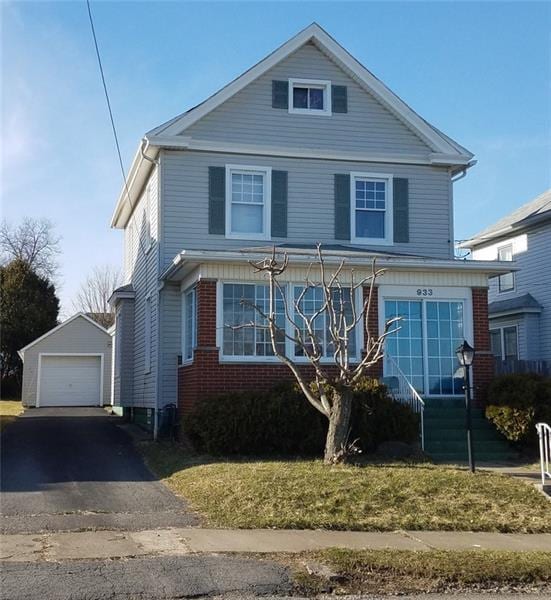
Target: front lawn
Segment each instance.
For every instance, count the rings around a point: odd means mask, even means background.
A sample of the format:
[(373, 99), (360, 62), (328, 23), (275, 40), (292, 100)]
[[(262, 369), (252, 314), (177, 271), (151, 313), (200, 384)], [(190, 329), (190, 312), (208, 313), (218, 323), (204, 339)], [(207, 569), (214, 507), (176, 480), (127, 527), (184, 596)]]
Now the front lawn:
[[(309, 594), (330, 591), (349, 594), (370, 593), (378, 594), (474, 591), (479, 590), (540, 590), (551, 585), (551, 552), (459, 551), (415, 551), (383, 550), (359, 551), (340, 549), (331, 549), (318, 552), (306, 553), (299, 556), (279, 556), (278, 559), (290, 565), (295, 573), (295, 580), (300, 592)], [(325, 577), (310, 573), (317, 564), (326, 565), (334, 576), (330, 582)]]
[(182, 450), (171, 444), (150, 443), (143, 447), (149, 466), (171, 489), (188, 500), (192, 508), (204, 516), (205, 523), (211, 526), (233, 528), (275, 528), (360, 530), (365, 531), (422, 530), (495, 531), (508, 532), (551, 532), (551, 505), (538, 491), (525, 483), (500, 474), (480, 472), (473, 476), (465, 470), (426, 464), (406, 464), (326, 467), (321, 461), (305, 461), (190, 461)]
[(5, 400), (1, 399), (0, 402), (0, 431), (16, 418), (16, 416), (23, 412), (23, 407), (20, 400)]

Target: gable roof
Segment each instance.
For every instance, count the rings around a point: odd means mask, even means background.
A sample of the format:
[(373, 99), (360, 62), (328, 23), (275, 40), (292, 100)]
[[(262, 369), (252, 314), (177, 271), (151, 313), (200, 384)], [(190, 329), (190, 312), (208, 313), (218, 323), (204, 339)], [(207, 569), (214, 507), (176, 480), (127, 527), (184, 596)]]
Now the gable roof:
[(471, 248), (501, 237), (505, 236), (513, 232), (541, 222), (551, 218), (551, 188), (498, 221), (494, 224), (481, 231), (470, 239), (461, 243), (459, 247), (466, 248)]
[(119, 197), (112, 219), (111, 225), (115, 227), (125, 227), (124, 216), (121, 220), (122, 208), (125, 202), (130, 205), (125, 212), (130, 213), (138, 196), (134, 186), (141, 189), (160, 147), (181, 148), (190, 148), (189, 139), (181, 135), (185, 130), (229, 99), (307, 43), (312, 43), (333, 61), (395, 116), (424, 141), (433, 152), (427, 159), (428, 164), (458, 165), (463, 169), (469, 166), (473, 154), (426, 121), (395, 94), (379, 79), (367, 69), (322, 28), (316, 23), (312, 23), (259, 62), (198, 105), (162, 124), (146, 133), (136, 154), (128, 176), (129, 191), (123, 188)]
[(82, 318), (93, 325), (98, 328), (105, 333), (109, 335), (106, 329), (99, 324), (84, 313), (79, 312), (50, 330), (33, 341), (17, 352), (23, 360), (25, 351), (64, 327), (78, 318)]

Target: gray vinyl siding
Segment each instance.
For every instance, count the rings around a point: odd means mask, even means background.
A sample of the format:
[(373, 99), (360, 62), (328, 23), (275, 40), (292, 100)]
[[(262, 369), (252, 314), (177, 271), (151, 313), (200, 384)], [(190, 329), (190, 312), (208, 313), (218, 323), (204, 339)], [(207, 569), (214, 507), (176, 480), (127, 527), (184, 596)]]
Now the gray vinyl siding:
[[(514, 255), (515, 265), (520, 270), (515, 273), (515, 290), (511, 292), (499, 293), (497, 277), (490, 280), (489, 297), (490, 302), (508, 299), (529, 293), (542, 305), (543, 309), (537, 320), (537, 328), (531, 320), (530, 327), (531, 335), (527, 337), (526, 345), (521, 358), (525, 359), (529, 356), (543, 360), (551, 361), (551, 223), (527, 231), (527, 251)], [(539, 342), (539, 357), (534, 357), (534, 349)], [(507, 240), (503, 239), (499, 245), (507, 245)], [(529, 348), (529, 344), (533, 344), (533, 348)], [(491, 244), (496, 244), (495, 239)]]
[(103, 401), (106, 405), (110, 403), (111, 391), (111, 373), (112, 339), (110, 335), (82, 317), (78, 317), (25, 351), (24, 356), (24, 361), (22, 391), (22, 402), (24, 406), (35, 407), (38, 381), (38, 368), (39, 354), (43, 353), (92, 354), (102, 354), (104, 358), (103, 387)]
[[(158, 353), (158, 288), (159, 244), (158, 219), (159, 210), (158, 195), (158, 170), (154, 168), (149, 178), (150, 200), (149, 216), (145, 210), (147, 183), (125, 230), (125, 264), (127, 272), (125, 283), (131, 283), (135, 291), (134, 312), (134, 351), (132, 403), (125, 406), (152, 408), (156, 407), (157, 391)], [(145, 349), (146, 335), (145, 321), (146, 303), (148, 295), (151, 303), (150, 371), (146, 373), (145, 368), (146, 353)], [(151, 246), (148, 242), (146, 232), (146, 219), (150, 218)]]
[(382, 251), (387, 250), (440, 258), (450, 258), (452, 249), (449, 236), (450, 209), (449, 194), (449, 174), (446, 168), (415, 165), (382, 164), (258, 156), (247, 156), (217, 153), (178, 151), (162, 151), (162, 172), (163, 220), (162, 227), (163, 249), (163, 268), (183, 249), (206, 249), (218, 250), (265, 245), (271, 242), (227, 239), (222, 235), (208, 234), (208, 167), (238, 164), (270, 167), (288, 172), (288, 237), (273, 240), (288, 243), (343, 243), (334, 239), (334, 174), (354, 171), (391, 174), (409, 179), (409, 228), (410, 242), (388, 246), (378, 246)]
[(115, 348), (115, 360), (120, 359), (120, 364), (114, 371), (113, 400), (114, 406), (132, 406), (133, 402), (134, 364), (134, 329), (135, 325), (134, 312), (134, 300), (130, 299), (122, 299), (117, 308), (116, 319), (115, 346), (122, 344), (120, 352)]
[(160, 356), (160, 405), (165, 405), (171, 403), (177, 404), (177, 379), (178, 357), (181, 353), (181, 295), (179, 285), (167, 284), (161, 291), (160, 298), (162, 314), (161, 321)]
[[(432, 151), (426, 143), (330, 59), (310, 43), (299, 49), (203, 118), (181, 133), (199, 140), (230, 142), (244, 144), (261, 144), (294, 148), (313, 148), (327, 150), (425, 155)], [(330, 80), (332, 84), (347, 86), (348, 98), (348, 112), (328, 116), (289, 114), (288, 109), (272, 109), (272, 80), (286, 80), (296, 78)]]

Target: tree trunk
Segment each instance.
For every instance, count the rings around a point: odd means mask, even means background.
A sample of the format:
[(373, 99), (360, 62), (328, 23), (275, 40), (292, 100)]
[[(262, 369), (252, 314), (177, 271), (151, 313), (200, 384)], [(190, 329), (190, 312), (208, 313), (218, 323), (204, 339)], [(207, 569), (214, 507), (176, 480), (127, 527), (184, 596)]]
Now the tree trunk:
[(350, 390), (340, 391), (334, 389), (333, 396), (333, 405), (331, 415), (329, 419), (329, 425), (326, 440), (324, 456), (324, 462), (327, 464), (333, 464), (341, 462), (345, 459), (347, 440), (349, 434), (352, 400), (352, 394)]

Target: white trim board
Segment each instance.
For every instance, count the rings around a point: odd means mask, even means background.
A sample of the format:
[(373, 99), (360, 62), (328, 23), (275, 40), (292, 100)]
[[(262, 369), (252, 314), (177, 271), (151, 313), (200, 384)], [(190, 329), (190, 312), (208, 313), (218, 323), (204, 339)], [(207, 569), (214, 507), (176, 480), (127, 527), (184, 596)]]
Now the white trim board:
[(104, 405), (104, 353), (63, 353), (45, 352), (43, 353), (39, 353), (38, 358), (37, 380), (36, 395), (35, 407), (40, 408), (40, 388), (42, 364), (42, 357), (53, 356), (67, 356), (71, 357), (94, 356), (100, 358), (100, 386), (99, 405), (100, 407)]

